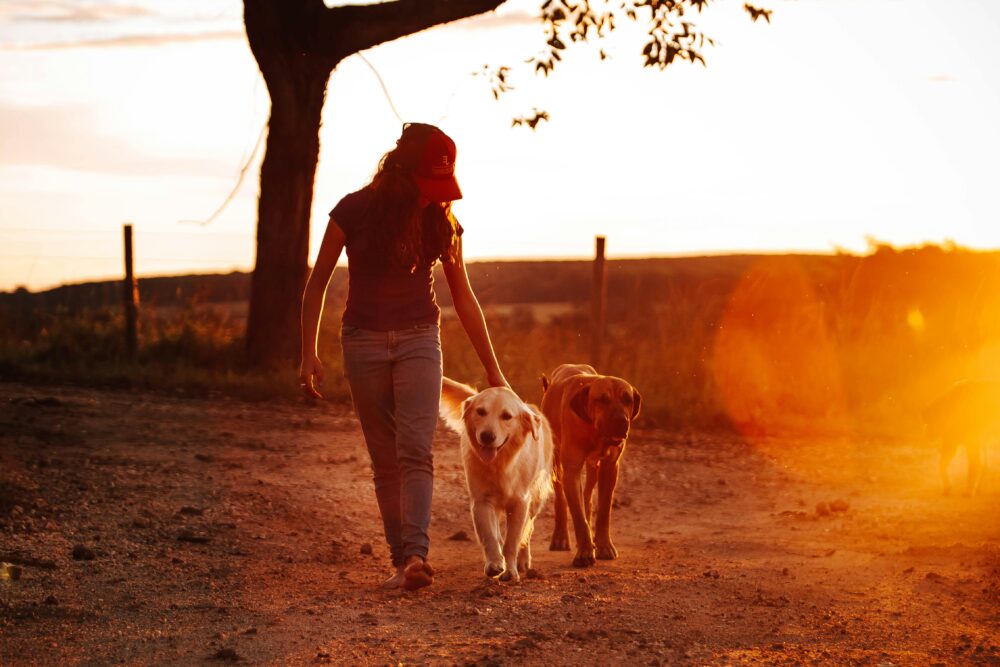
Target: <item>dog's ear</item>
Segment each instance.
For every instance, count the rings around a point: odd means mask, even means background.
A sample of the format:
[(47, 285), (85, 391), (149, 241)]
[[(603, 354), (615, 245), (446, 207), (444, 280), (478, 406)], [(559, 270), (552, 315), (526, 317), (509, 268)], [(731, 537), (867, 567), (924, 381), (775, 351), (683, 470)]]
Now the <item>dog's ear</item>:
[(473, 422), (473, 410), (476, 402), (472, 396), (462, 402), (460, 406), (461, 412), (461, 417), (452, 427), (458, 434), (469, 434), (473, 433), (475, 426)]
[(460, 404), (461, 416), (463, 420), (468, 418), (469, 414), (473, 407), (473, 402), (470, 398), (466, 399)]
[(642, 399), (641, 395), (638, 390), (633, 387), (632, 389), (633, 395), (633, 404), (632, 409), (631, 420), (635, 420), (639, 416)]
[(589, 403), (589, 398), (590, 384), (585, 384), (579, 388), (571, 398), (570, 402), (570, 406), (573, 412), (577, 414), (580, 418), (589, 423), (591, 419), (587, 411), (587, 407)]
[(525, 409), (520, 416), (523, 429), (526, 434), (530, 433), (531, 437), (538, 440), (540, 427), (540, 418), (531, 409)]

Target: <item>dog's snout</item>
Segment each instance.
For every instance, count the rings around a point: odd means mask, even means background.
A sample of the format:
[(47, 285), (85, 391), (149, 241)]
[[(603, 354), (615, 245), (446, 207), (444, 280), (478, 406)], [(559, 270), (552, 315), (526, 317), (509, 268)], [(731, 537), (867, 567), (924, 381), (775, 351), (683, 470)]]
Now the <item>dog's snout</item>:
[(496, 437), (493, 431), (485, 430), (479, 433), (479, 437), (480, 441), (484, 444), (491, 444), (495, 441)]
[(616, 416), (611, 419), (609, 426), (612, 434), (617, 437), (626, 437), (628, 434), (630, 424), (628, 418), (624, 416)]

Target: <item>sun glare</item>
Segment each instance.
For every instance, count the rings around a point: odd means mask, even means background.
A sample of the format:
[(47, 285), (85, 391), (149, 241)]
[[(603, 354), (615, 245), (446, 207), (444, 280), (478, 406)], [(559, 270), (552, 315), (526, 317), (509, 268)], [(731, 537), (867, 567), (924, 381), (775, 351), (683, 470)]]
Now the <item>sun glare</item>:
[(777, 257), (759, 260), (749, 267), (730, 294), (716, 336), (713, 361), (715, 381), (731, 421), (751, 440), (778, 435), (787, 430), (808, 430), (811, 424), (839, 429), (849, 426), (838, 347), (829, 329), (825, 304), (818, 298), (808, 276), (794, 258)]
[(926, 327), (925, 319), (920, 309), (915, 307), (913, 307), (908, 310), (906, 318), (908, 325), (913, 332), (918, 335), (923, 333)]

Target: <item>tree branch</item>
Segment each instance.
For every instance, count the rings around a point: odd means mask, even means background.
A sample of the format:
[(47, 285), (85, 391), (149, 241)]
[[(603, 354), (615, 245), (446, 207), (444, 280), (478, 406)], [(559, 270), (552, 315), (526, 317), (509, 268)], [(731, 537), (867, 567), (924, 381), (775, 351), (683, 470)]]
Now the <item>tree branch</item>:
[(397, 0), (369, 5), (353, 5), (328, 8), (310, 30), (307, 46), (311, 53), (331, 56), (338, 59), (362, 50), (443, 24), (492, 11), (503, 4), (506, 0)]

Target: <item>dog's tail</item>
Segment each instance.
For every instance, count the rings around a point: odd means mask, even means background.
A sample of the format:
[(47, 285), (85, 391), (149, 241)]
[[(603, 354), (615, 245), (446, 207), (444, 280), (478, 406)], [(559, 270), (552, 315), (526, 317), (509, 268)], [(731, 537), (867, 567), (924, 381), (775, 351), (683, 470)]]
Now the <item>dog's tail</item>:
[(478, 393), (474, 388), (443, 376), (440, 409), (440, 415), (451, 429), (459, 433), (463, 433), (464, 427), (462, 419), (462, 402)]

